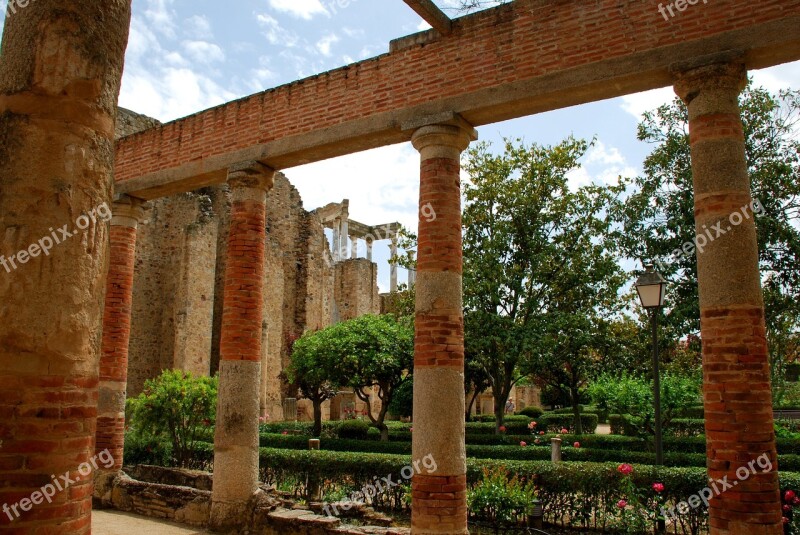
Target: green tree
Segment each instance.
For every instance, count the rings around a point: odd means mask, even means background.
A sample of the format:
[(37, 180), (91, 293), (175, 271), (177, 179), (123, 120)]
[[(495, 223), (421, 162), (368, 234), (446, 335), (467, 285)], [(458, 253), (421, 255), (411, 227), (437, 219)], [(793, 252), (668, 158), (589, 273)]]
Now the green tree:
[[(779, 377), (787, 340), (796, 335), (800, 327), (800, 226), (800, 145), (796, 134), (800, 112), (800, 91), (783, 91), (775, 95), (763, 89), (749, 86), (740, 97), (745, 138), (745, 149), (755, 206), (760, 264), (762, 272), (770, 355), (775, 377)], [(635, 179), (636, 193), (630, 196), (624, 208), (625, 231), (622, 245), (627, 257), (656, 261), (659, 270), (670, 281), (664, 326), (668, 339), (677, 340), (699, 333), (699, 310), (696, 256), (690, 247), (688, 255), (677, 252), (695, 239), (694, 206), (687, 110), (681, 100), (677, 99), (645, 115), (638, 132), (639, 140), (657, 145), (644, 163), (644, 175)]]
[[(652, 380), (645, 379), (634, 375), (609, 373), (601, 376), (591, 383), (588, 390), (594, 404), (614, 414), (625, 415), (630, 423), (638, 429), (640, 436), (650, 439), (655, 435), (655, 412)], [(694, 377), (674, 375), (666, 372), (661, 379), (661, 392), (662, 426), (666, 428), (680, 409), (701, 403), (701, 377), (696, 373)]]
[(464, 185), (464, 289), (466, 349), (481, 365), (489, 378), (495, 401), (495, 414), (498, 431), (503, 422), (505, 404), (513, 386), (530, 372), (569, 372), (571, 384), (583, 382), (599, 322), (615, 309), (621, 284), (625, 280), (615, 253), (612, 208), (624, 190), (624, 183), (611, 186), (591, 185), (572, 190), (566, 175), (579, 167), (578, 161), (588, 149), (587, 142), (570, 138), (556, 146), (546, 147), (505, 140), (504, 154), (495, 156), (484, 142), (469, 149), (465, 168), (471, 179)]
[(312, 402), (314, 419), (313, 436), (320, 437), (322, 428), (322, 404), (336, 395), (341, 385), (347, 383), (336, 361), (331, 360), (335, 355), (330, 348), (337, 343), (331, 337), (333, 333), (327, 330), (323, 330), (315, 333), (307, 333), (293, 343), (291, 350), (290, 362), (285, 372), (288, 382), (298, 387), (302, 396)]
[[(305, 335), (294, 344), (290, 378), (299, 385), (304, 378), (307, 387), (301, 387), (305, 396), (313, 395), (312, 402), (321, 405), (322, 401), (317, 401), (340, 386), (352, 387), (356, 395), (368, 405), (367, 414), (373, 425), (381, 431), (382, 440), (388, 441), (388, 429), (384, 421), (396, 391), (408, 379), (413, 370), (413, 330), (408, 320), (388, 315), (368, 315), (336, 324), (325, 329)], [(373, 410), (371, 394), (374, 390), (381, 402), (381, 408), (377, 411)], [(315, 429), (317, 425), (318, 408), (315, 404)]]
[(208, 437), (207, 429), (215, 422), (218, 386), (218, 379), (214, 377), (195, 377), (191, 373), (178, 370), (165, 370), (158, 378), (145, 381), (144, 389), (140, 395), (127, 401), (128, 422), (134, 433), (153, 436), (158, 439), (165, 439), (171, 441), (173, 459), (178, 466), (188, 468), (192, 466), (193, 456), (198, 442)]

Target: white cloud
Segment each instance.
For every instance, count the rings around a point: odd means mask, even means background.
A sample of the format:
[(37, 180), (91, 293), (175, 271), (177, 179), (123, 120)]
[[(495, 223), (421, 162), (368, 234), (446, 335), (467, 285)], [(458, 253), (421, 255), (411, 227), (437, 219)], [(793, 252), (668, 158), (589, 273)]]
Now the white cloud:
[(623, 110), (635, 117), (637, 121), (641, 121), (645, 112), (653, 110), (662, 105), (671, 102), (676, 96), (672, 87), (668, 87), (625, 96), (621, 98), (621, 106)]
[(270, 6), (277, 11), (284, 12), (296, 17), (309, 20), (314, 16), (320, 14), (330, 15), (319, 0), (269, 0)]
[(800, 61), (756, 71), (751, 71), (752, 78), (756, 86), (763, 86), (771, 92), (776, 93), (780, 90), (791, 88), (795, 90), (800, 89)]
[(293, 47), (297, 45), (299, 38), (295, 33), (282, 27), (277, 19), (267, 14), (257, 14), (257, 23), (264, 28), (263, 34), (267, 39), (270, 44), (288, 47)]
[(217, 61), (222, 61), (225, 59), (225, 55), (223, 51), (218, 45), (204, 41), (185, 41), (183, 45), (186, 51), (193, 60), (198, 63), (211, 63)]
[(194, 15), (187, 19), (184, 26), (184, 30), (189, 37), (193, 39), (202, 40), (211, 39), (213, 35), (210, 22), (205, 15)]
[(168, 37), (174, 37), (176, 26), (175, 21), (176, 15), (174, 10), (169, 9), (174, 0), (148, 0), (148, 6), (145, 11), (145, 16), (150, 22), (149, 27), (162, 34)]
[(615, 147), (608, 147), (601, 141), (597, 140), (593, 146), (587, 151), (585, 163), (587, 164), (601, 164), (605, 165), (620, 164), (624, 164), (625, 160), (621, 152)]
[(316, 47), (318, 51), (322, 54), (326, 56), (331, 56), (331, 46), (336, 43), (341, 39), (335, 34), (331, 33), (324, 36), (317, 42)]
[(420, 21), (416, 28), (417, 31), (423, 31), (431, 29), (432, 27), (428, 22), (424, 20), (420, 20)]
[(587, 152), (581, 162), (582, 166), (567, 174), (570, 188), (574, 190), (578, 188), (592, 184), (607, 185), (615, 184), (619, 176), (632, 177), (638, 175), (638, 170), (627, 163), (626, 159), (618, 148), (609, 146), (598, 140)]

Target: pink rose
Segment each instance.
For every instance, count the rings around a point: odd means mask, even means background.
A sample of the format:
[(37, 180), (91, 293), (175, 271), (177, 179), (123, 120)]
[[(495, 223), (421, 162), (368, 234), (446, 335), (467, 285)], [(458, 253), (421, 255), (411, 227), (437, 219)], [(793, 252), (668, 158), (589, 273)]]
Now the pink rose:
[(562, 428), (561, 431), (562, 434), (568, 434), (569, 432), (570, 431), (566, 428)]
[(526, 447), (527, 445), (528, 444), (524, 441), (521, 441), (520, 444), (521, 447)]
[(504, 426), (500, 426), (499, 429), (500, 432), (506, 432), (506, 427)]
[(628, 502), (625, 500), (619, 500), (616, 505), (617, 505), (618, 508), (623, 509), (628, 505)]
[(535, 444), (540, 444), (541, 442), (539, 438), (536, 438), (534, 441)]
[(617, 471), (622, 474), (624, 475), (628, 475), (633, 472), (633, 467), (629, 464), (625, 463), (618, 465)]
[(654, 483), (652, 486), (653, 490), (657, 493), (659, 493), (663, 492), (665, 488), (663, 484), (661, 483)]
[(573, 445), (574, 448), (580, 448), (581, 446), (580, 442), (578, 442), (576, 441)]
[(288, 431), (284, 430), (283, 432), (282, 430), (282, 435), (288, 435)]
[(545, 435), (545, 432), (544, 431), (540, 431), (539, 434), (540, 435)]
[(528, 424), (528, 428), (532, 430), (537, 426), (537, 422), (533, 421)]

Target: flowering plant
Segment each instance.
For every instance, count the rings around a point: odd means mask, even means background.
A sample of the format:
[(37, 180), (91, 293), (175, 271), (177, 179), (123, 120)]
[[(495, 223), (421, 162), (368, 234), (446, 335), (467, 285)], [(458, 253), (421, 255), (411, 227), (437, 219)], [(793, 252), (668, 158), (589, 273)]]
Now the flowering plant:
[(641, 533), (652, 532), (654, 524), (661, 518), (661, 509), (664, 502), (665, 485), (660, 482), (653, 482), (649, 489), (641, 489), (637, 487), (633, 479), (634, 468), (631, 464), (623, 463), (618, 466), (616, 470), (622, 477), (620, 487), (622, 496), (609, 513), (609, 527), (625, 533)]

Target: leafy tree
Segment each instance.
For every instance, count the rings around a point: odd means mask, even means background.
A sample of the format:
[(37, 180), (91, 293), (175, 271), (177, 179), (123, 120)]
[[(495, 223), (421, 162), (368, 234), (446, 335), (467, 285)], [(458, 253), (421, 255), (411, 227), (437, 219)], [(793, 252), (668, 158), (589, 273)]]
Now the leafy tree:
[[(655, 435), (655, 413), (652, 381), (624, 373), (620, 375), (609, 373), (597, 378), (589, 387), (589, 393), (593, 401), (599, 408), (607, 410), (611, 413), (625, 415), (628, 419), (639, 431), (640, 436), (650, 438)], [(661, 386), (662, 427), (666, 428), (681, 408), (701, 403), (701, 378), (698, 373), (693, 377), (675, 375), (669, 373), (662, 375)]]
[[(382, 440), (388, 441), (388, 427), (383, 423), (397, 389), (408, 379), (413, 368), (413, 330), (408, 321), (389, 314), (379, 316), (367, 315), (331, 326), (325, 329), (304, 336), (295, 343), (290, 370), (295, 382), (307, 381), (303, 393), (315, 403), (315, 433), (320, 426), (316, 416), (322, 415), (317, 408), (323, 401), (318, 401), (339, 387), (348, 386), (353, 388), (356, 395), (368, 405), (367, 416), (381, 432)], [(382, 405), (376, 417), (373, 413), (371, 394), (375, 390)]]
[(329, 350), (331, 345), (335, 343), (329, 331), (324, 330), (313, 333), (307, 333), (292, 344), (290, 362), (285, 372), (287, 381), (299, 388), (301, 395), (312, 402), (314, 419), (313, 436), (320, 437), (322, 428), (322, 404), (336, 395), (341, 384), (347, 383), (338, 368), (338, 363), (331, 360), (332, 354)]
[(465, 412), (465, 421), (471, 421), (472, 408), (479, 395), (486, 391), (491, 385), (490, 378), (483, 367), (480, 361), (468, 352), (465, 352), (465, 395), (469, 401), (466, 403)]
[(624, 190), (624, 184), (609, 186), (591, 185), (572, 190), (567, 177), (569, 172), (579, 167), (578, 161), (588, 149), (587, 142), (570, 138), (556, 146), (546, 147), (505, 140), (504, 155), (493, 155), (485, 143), (475, 145), (469, 151), (465, 168), (471, 179), (464, 187), (464, 285), (466, 349), (479, 362), (489, 379), (495, 400), (495, 414), (497, 430), (503, 424), (504, 408), (512, 387), (530, 372), (567, 376), (569, 385), (580, 386), (590, 365), (597, 334), (604, 320), (616, 307), (619, 289), (624, 280), (613, 245), (612, 207)]
[(411, 376), (396, 389), (389, 407), (389, 412), (393, 415), (399, 417), (409, 418), (413, 416), (413, 376)]
[[(787, 342), (800, 331), (800, 229), (800, 145), (796, 134), (800, 115), (800, 91), (783, 91), (775, 95), (763, 89), (749, 86), (740, 97), (745, 137), (746, 156), (756, 210), (760, 266), (762, 272), (770, 353), (774, 378), (780, 377), (780, 369), (786, 358)], [(664, 327), (669, 339), (676, 340), (699, 334), (699, 311), (696, 254), (674, 254), (695, 238), (694, 207), (687, 110), (681, 100), (677, 99), (646, 114), (638, 132), (639, 140), (657, 145), (644, 163), (644, 175), (635, 179), (636, 192), (628, 200), (624, 209), (623, 249), (629, 257), (656, 261), (659, 269), (670, 282)]]
[(208, 428), (215, 422), (218, 386), (218, 377), (195, 377), (191, 373), (178, 370), (165, 370), (160, 377), (146, 381), (143, 392), (138, 396), (127, 400), (128, 422), (133, 431), (140, 436), (150, 435), (158, 439), (166, 439), (171, 442), (174, 461), (180, 467), (191, 468), (197, 443), (208, 437)]

